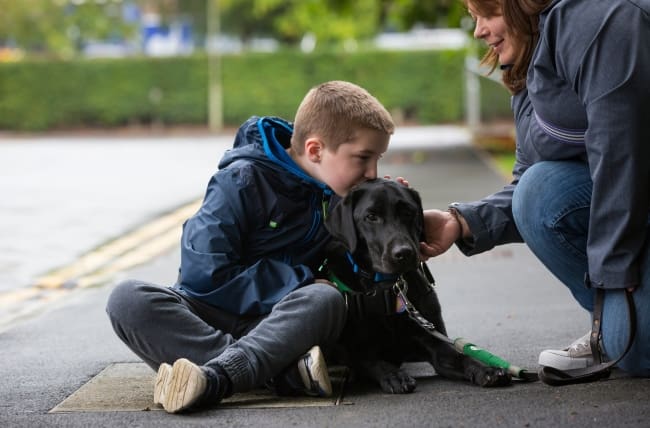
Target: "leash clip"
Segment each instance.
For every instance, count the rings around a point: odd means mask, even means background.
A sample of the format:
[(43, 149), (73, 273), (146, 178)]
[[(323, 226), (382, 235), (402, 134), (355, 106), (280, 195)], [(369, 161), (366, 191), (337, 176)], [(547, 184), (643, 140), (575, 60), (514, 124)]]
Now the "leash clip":
[(400, 275), (397, 279), (395, 283), (393, 285), (393, 290), (394, 292), (397, 296), (404, 295), (408, 292), (408, 285), (406, 281), (403, 276), (404, 275)]

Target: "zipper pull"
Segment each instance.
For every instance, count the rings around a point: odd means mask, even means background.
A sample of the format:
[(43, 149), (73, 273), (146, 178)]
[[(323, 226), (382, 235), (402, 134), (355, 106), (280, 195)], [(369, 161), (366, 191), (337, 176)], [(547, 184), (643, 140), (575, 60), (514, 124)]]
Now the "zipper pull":
[(327, 216), (329, 205), (329, 201), (330, 197), (324, 193), (323, 196), (322, 202), (321, 202), (323, 217), (324, 221), (327, 217)]

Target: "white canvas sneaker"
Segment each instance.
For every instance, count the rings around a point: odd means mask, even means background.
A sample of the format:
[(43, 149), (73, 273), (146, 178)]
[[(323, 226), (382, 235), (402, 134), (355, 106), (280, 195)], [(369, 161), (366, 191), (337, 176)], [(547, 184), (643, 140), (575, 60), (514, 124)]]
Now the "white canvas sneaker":
[(543, 366), (552, 367), (556, 369), (564, 371), (589, 367), (593, 364), (593, 358), (590, 346), (590, 331), (587, 334), (573, 342), (570, 346), (562, 350), (545, 350), (540, 353), (538, 361), (539, 365)]
[(162, 406), (165, 399), (166, 391), (168, 387), (171, 376), (172, 370), (172, 366), (167, 363), (162, 363), (159, 367), (156, 378), (154, 388), (154, 403)]
[(154, 387), (154, 403), (161, 404), (167, 413), (176, 413), (187, 409), (196, 404), (206, 391), (208, 381), (206, 376), (203, 372), (200, 367), (186, 359), (179, 359), (171, 366), (168, 364), (161, 364), (158, 371)]
[(319, 346), (314, 346), (304, 355), (298, 360), (298, 370), (305, 388), (304, 392), (309, 395), (324, 397), (328, 397), (332, 395), (332, 388), (327, 366), (321, 350)]

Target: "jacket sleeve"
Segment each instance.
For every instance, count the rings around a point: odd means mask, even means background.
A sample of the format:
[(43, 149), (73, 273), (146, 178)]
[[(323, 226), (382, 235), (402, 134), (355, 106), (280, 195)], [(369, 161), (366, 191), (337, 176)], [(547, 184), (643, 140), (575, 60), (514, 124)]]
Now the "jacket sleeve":
[(313, 282), (314, 278), (310, 269), (303, 265), (291, 266), (280, 260), (261, 257), (253, 261), (246, 254), (247, 235), (254, 232), (260, 217), (260, 202), (255, 197), (257, 191), (253, 180), (244, 179), (234, 170), (226, 169), (218, 172), (211, 179), (202, 205), (199, 211), (184, 224), (181, 242), (181, 263), (179, 289), (190, 296), (232, 313), (256, 315), (269, 313), (274, 305), (290, 292), (302, 286)]
[(459, 211), (466, 221), (473, 235), (471, 240), (458, 240), (456, 243), (459, 249), (466, 255), (471, 256), (491, 249), (498, 245), (516, 242), (523, 242), (515, 224), (512, 213), (512, 195), (517, 181), (514, 181), (501, 190), (476, 202), (462, 203), (451, 203), (452, 207)]
[(524, 242), (515, 224), (512, 212), (512, 199), (514, 190), (523, 172), (532, 164), (533, 160), (526, 158), (526, 154), (521, 148), (527, 138), (530, 125), (532, 108), (526, 91), (523, 91), (513, 97), (512, 104), (516, 125), (516, 159), (513, 171), (513, 180), (499, 191), (478, 201), (466, 203), (452, 203), (452, 207), (458, 210), (467, 222), (473, 236), (471, 240), (458, 240), (456, 243), (458, 247), (465, 255), (470, 256), (490, 250), (496, 246), (508, 243)]
[(572, 85), (586, 109), (588, 122), (585, 138), (587, 153), (593, 184), (587, 251), (589, 267), (589, 279), (592, 285), (601, 288), (620, 288), (637, 286), (640, 281), (639, 255), (647, 238), (648, 215), (650, 210), (650, 86), (647, 81), (650, 74), (650, 1), (641, 1), (637, 6), (631, 2), (617, 2), (618, 6), (608, 6), (603, 18), (593, 20), (579, 31), (594, 35), (589, 39), (579, 39), (584, 44), (572, 43), (571, 30), (554, 21), (549, 22), (549, 29), (556, 31), (555, 49), (556, 69), (560, 76)]

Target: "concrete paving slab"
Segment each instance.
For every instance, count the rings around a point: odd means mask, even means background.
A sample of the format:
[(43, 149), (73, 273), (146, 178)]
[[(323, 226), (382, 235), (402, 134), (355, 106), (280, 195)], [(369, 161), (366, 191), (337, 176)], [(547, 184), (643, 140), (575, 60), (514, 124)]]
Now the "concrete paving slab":
[[(111, 363), (98, 374), (48, 412), (51, 413), (162, 411), (162, 407), (153, 403), (153, 391), (156, 374), (144, 363)], [(330, 366), (329, 372), (334, 393), (332, 398), (305, 397), (282, 397), (275, 395), (266, 389), (258, 389), (248, 392), (235, 394), (221, 402), (219, 407), (237, 409), (256, 408), (322, 407), (354, 404), (354, 398), (346, 394), (350, 373), (349, 369), (343, 366)], [(427, 378), (436, 374), (428, 364), (408, 363), (404, 368), (410, 375), (417, 379)]]
[(137, 411), (156, 410), (152, 395), (155, 377), (155, 373), (144, 363), (115, 363), (110, 365), (59, 404), (48, 413), (70, 412), (105, 411)]

